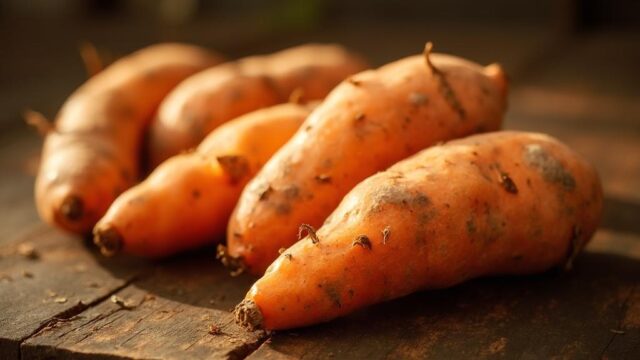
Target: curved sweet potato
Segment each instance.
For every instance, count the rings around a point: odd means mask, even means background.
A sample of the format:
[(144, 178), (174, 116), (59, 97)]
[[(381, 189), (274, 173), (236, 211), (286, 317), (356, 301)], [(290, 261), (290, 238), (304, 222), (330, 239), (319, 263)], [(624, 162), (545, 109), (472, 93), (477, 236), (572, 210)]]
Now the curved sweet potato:
[(42, 218), (49, 223), (70, 231), (83, 234), (91, 231), (95, 223), (104, 213), (115, 197), (137, 181), (139, 169), (139, 154), (144, 130), (160, 102), (173, 87), (188, 76), (221, 61), (220, 57), (197, 47), (179, 44), (161, 44), (142, 49), (116, 62), (91, 78), (71, 95), (60, 111), (54, 127), (48, 134), (45, 141), (40, 169), (36, 181), (35, 192), (37, 208)]
[(568, 147), (545, 135), (519, 132), (498, 132), (474, 136), (428, 149), (365, 180), (352, 190), (318, 231), (306, 237), (284, 252), (254, 285), (236, 311), (239, 321), (247, 326), (271, 329), (291, 328), (330, 320), (371, 304), (403, 296), (417, 290), (449, 287), (472, 278), (502, 274), (529, 274), (543, 271), (553, 266), (570, 263), (579, 250), (583, 248), (595, 231), (602, 213), (602, 189), (595, 169)]
[(147, 179), (120, 195), (94, 229), (94, 241), (101, 249), (103, 254), (110, 255), (121, 252), (147, 257), (166, 256), (214, 242), (224, 235), (228, 219), (243, 187), (277, 149), (289, 139), (311, 111), (312, 105), (283, 104), (249, 113), (224, 124), (209, 134), (195, 151), (174, 156), (163, 163), (151, 173)]
[(318, 100), (324, 98), (329, 91), (345, 78), (350, 75), (366, 68), (365, 63), (357, 56), (336, 45), (304, 45), (285, 50), (269, 55), (250, 57), (215, 67), (192, 77), (180, 85), (169, 95), (160, 108), (157, 116), (150, 128), (149, 141), (149, 154), (151, 166), (155, 166), (167, 158), (180, 152), (194, 147), (210, 132), (222, 123), (248, 112), (264, 107), (286, 102), (295, 89), (303, 95), (302, 100)]
[(412, 56), (371, 71), (366, 71), (353, 76), (339, 85), (311, 115), (293, 138), (275, 155), (246, 187), (230, 220), (228, 234), (228, 254), (243, 262), (253, 274), (261, 274), (277, 256), (278, 249), (289, 246), (296, 241), (298, 226), (303, 223), (316, 227), (320, 225), (350, 189), (363, 179), (424, 148), (441, 141), (499, 128), (506, 105), (506, 77), (498, 65), (484, 67), (456, 57), (429, 53), (430, 47), (425, 52), (426, 56)]

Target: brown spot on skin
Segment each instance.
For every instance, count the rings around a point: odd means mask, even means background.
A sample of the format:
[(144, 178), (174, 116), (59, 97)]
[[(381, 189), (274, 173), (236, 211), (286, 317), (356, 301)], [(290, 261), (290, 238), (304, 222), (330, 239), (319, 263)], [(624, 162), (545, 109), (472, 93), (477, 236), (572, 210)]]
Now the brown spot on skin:
[(369, 250), (371, 250), (372, 246), (371, 242), (367, 235), (358, 235), (355, 240), (352, 244), (352, 247), (356, 246), (360, 246)]
[(335, 306), (339, 308), (341, 307), (341, 298), (338, 290), (336, 287), (329, 284), (318, 284), (318, 288), (319, 288), (323, 289), (325, 293)]
[(291, 211), (291, 206), (290, 204), (285, 202), (286, 203), (279, 203), (275, 205), (275, 209), (277, 214), (281, 215), (285, 215), (290, 213)]
[(502, 172), (500, 175), (500, 179), (499, 181), (503, 188), (508, 192), (513, 194), (517, 194), (518, 190), (516, 185), (507, 173)]
[(574, 178), (571, 173), (566, 170), (559, 160), (553, 157), (538, 144), (530, 144), (525, 147), (524, 156), (525, 163), (532, 167), (536, 168), (542, 175), (543, 179), (548, 182), (557, 184), (567, 191), (571, 191), (575, 189), (576, 183)]
[(471, 218), (466, 221), (466, 223), (467, 233), (471, 235), (476, 233), (477, 230), (475, 222), (473, 218)]
[(273, 192), (273, 188), (268, 184), (266, 184), (266, 187), (260, 191), (259, 196), (258, 194), (259, 201), (266, 201)]
[(315, 175), (315, 180), (319, 182), (320, 183), (329, 183), (331, 182), (331, 178), (329, 175), (325, 174)]
[(391, 231), (390, 226), (386, 226), (382, 231), (383, 240), (383, 244), (386, 244), (390, 237), (391, 233)]
[(201, 194), (199, 190), (195, 189), (193, 190), (192, 191), (192, 197), (195, 199), (199, 199), (201, 196)]
[(318, 244), (319, 242), (319, 238), (318, 238), (315, 230), (311, 225), (305, 224), (301, 224), (299, 228), (298, 235), (298, 240), (302, 240), (305, 230), (312, 241), (313, 244)]
[(367, 116), (363, 113), (357, 113), (354, 118), (357, 121), (355, 122), (360, 122), (364, 120), (366, 117)]
[(216, 159), (225, 172), (229, 177), (232, 184), (236, 184), (248, 175), (249, 171), (249, 165), (248, 161), (245, 157), (241, 156), (233, 155), (227, 155), (225, 156), (220, 156), (216, 157)]
[(283, 192), (286, 198), (292, 199), (298, 197), (299, 193), (299, 188), (295, 185), (292, 184), (284, 188)]
[(359, 87), (362, 83), (362, 81), (354, 79), (355, 78), (351, 77), (347, 79), (347, 83), (348, 82), (357, 87)]
[(237, 239), (239, 239), (243, 237), (243, 235), (241, 233), (237, 232), (233, 232), (232, 236)]

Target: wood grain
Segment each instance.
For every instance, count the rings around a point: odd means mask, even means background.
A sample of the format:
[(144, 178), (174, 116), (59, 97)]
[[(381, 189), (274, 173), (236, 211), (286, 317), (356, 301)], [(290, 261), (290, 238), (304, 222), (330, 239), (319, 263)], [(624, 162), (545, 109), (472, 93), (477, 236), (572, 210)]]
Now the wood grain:
[(22, 344), (22, 355), (26, 358), (40, 359), (73, 357), (78, 358), (120, 358), (197, 359), (220, 358), (241, 359), (256, 349), (266, 336), (263, 332), (248, 332), (236, 325), (230, 310), (241, 299), (253, 280), (247, 277), (231, 278), (221, 266), (213, 262), (213, 248), (190, 254), (155, 266), (153, 271), (132, 285), (118, 292), (111, 298), (71, 319), (43, 329)]

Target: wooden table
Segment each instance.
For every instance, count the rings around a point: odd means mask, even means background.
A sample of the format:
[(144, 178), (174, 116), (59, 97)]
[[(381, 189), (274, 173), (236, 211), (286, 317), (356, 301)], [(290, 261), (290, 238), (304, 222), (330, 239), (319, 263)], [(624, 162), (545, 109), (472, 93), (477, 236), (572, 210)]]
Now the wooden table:
[[(480, 279), (446, 290), (422, 292), (375, 306), (326, 324), (271, 334), (245, 331), (234, 324), (230, 310), (240, 301), (254, 279), (247, 276), (232, 279), (215, 260), (213, 247), (155, 263), (131, 258), (103, 259), (88, 242), (47, 227), (38, 220), (32, 201), (33, 180), (40, 140), (25, 131), (5, 132), (0, 137), (0, 203), (0, 359), (97, 358), (113, 359), (130, 358), (231, 358), (235, 359), (334, 358), (506, 358), (536, 359), (559, 358), (640, 358), (640, 110), (636, 40), (631, 37), (611, 43), (611, 38), (596, 35), (578, 40), (540, 67), (534, 60), (513, 87), (506, 128), (546, 131), (566, 142), (592, 160), (601, 172), (606, 194), (606, 210), (602, 228), (570, 272), (552, 271), (535, 276)], [(619, 49), (635, 56), (615, 56)]]

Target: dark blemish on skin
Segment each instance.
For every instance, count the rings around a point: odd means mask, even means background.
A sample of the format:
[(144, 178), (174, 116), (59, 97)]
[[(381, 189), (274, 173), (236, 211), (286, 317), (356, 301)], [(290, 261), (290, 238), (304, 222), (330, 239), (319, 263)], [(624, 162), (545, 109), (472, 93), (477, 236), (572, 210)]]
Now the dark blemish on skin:
[(363, 113), (357, 113), (354, 118), (358, 123), (362, 121), (366, 118), (366, 115)]
[(329, 175), (325, 174), (319, 174), (321, 175), (317, 175), (314, 177), (316, 181), (317, 181), (320, 183), (329, 183), (331, 182), (331, 178)]
[(528, 179), (527, 177), (526, 182), (528, 186), (528, 187), (532, 187), (531, 179), (529, 177)]
[(352, 247), (356, 246), (360, 246), (367, 249), (371, 250), (372, 246), (371, 242), (367, 235), (358, 235), (352, 244)]
[(243, 237), (243, 235), (241, 233), (237, 232), (233, 232), (233, 237), (239, 239)]
[(416, 207), (423, 207), (429, 205), (430, 201), (428, 197), (421, 193), (413, 193), (407, 190), (397, 186), (382, 186), (375, 194), (373, 198), (373, 205), (370, 210), (370, 212), (375, 213), (381, 210), (386, 205), (409, 206), (411, 211), (414, 211)]
[(575, 189), (576, 183), (574, 178), (571, 173), (566, 170), (559, 160), (553, 157), (538, 144), (530, 144), (525, 147), (524, 156), (524, 160), (528, 165), (538, 169), (545, 181), (557, 184), (567, 191), (571, 191)]
[(284, 188), (283, 192), (286, 198), (293, 199), (291, 198), (296, 198), (299, 194), (299, 188), (295, 185), (292, 184)]
[(225, 156), (217, 156), (216, 159), (224, 171), (229, 177), (232, 184), (236, 184), (246, 176), (248, 175), (249, 171), (249, 165), (248, 161), (245, 157), (241, 156), (233, 155), (227, 155)]
[(201, 196), (201, 194), (199, 190), (195, 189), (193, 189), (191, 194), (194, 199), (199, 199)]
[(512, 260), (516, 261), (520, 261), (525, 257), (522, 255), (514, 255), (513, 257), (512, 255)]
[(473, 218), (471, 218), (466, 221), (466, 225), (467, 231), (469, 234), (475, 234), (477, 230), (475, 222)]
[(413, 92), (409, 94), (409, 100), (412, 105), (417, 106), (421, 106), (427, 103), (428, 99), (426, 95), (422, 93), (418, 92)]
[(357, 87), (359, 87), (362, 83), (362, 81), (354, 79), (355, 78), (349, 77), (351, 78), (347, 79), (348, 82)]
[(355, 293), (353, 289), (349, 289), (348, 292), (350, 298), (353, 298)]
[(273, 192), (273, 187), (272, 189), (271, 185), (267, 184), (265, 188), (261, 190), (258, 197), (259, 199), (259, 201), (266, 201)]
[(318, 244), (319, 242), (319, 238), (318, 238), (315, 230), (311, 225), (305, 224), (301, 224), (299, 228), (298, 235), (298, 240), (302, 240), (304, 232), (308, 232), (307, 233), (311, 240), (313, 244)]
[(502, 172), (500, 175), (500, 179), (499, 181), (503, 188), (508, 192), (513, 194), (517, 194), (518, 192), (517, 186), (516, 186), (515, 182), (511, 179), (507, 173)]
[(383, 244), (386, 244), (390, 237), (391, 231), (390, 226), (387, 226), (382, 230)]
[(318, 288), (322, 288), (323, 289), (325, 293), (336, 307), (340, 308), (341, 306), (341, 298), (339, 293), (336, 287), (327, 284), (323, 286), (323, 284), (318, 284)]
[(279, 203), (275, 205), (275, 207), (276, 213), (280, 215), (285, 215), (290, 213), (291, 211), (291, 205), (288, 203)]
[(312, 130), (314, 128), (310, 125), (306, 125), (304, 128), (304, 131), (308, 132)]
[[(292, 256), (291, 254), (287, 253), (283, 255), (285, 256), (284, 257), (290, 261), (291, 261), (293, 257)], [(286, 248), (280, 248), (278, 251), (279, 254), (283, 254), (286, 250)]]

